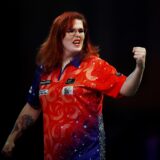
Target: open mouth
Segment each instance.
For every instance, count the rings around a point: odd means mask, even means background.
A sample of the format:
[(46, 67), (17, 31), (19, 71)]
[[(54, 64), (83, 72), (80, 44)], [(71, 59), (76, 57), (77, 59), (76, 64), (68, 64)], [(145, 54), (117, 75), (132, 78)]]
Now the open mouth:
[(81, 43), (80, 39), (75, 39), (73, 42), (74, 45), (79, 46)]

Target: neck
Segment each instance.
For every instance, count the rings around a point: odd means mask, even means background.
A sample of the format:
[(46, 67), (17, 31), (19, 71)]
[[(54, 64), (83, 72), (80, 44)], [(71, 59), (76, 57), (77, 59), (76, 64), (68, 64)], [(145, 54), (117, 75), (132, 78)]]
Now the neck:
[(65, 56), (64, 55), (62, 62), (62, 71), (64, 69), (66, 65), (70, 63), (73, 58), (74, 57), (68, 56), (69, 57)]

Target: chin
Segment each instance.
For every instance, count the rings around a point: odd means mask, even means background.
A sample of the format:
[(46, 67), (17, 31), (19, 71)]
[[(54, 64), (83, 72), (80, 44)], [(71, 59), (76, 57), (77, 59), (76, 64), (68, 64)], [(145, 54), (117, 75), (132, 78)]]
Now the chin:
[(79, 52), (83, 49), (81, 48), (76, 48), (78, 49), (73, 49), (72, 52)]

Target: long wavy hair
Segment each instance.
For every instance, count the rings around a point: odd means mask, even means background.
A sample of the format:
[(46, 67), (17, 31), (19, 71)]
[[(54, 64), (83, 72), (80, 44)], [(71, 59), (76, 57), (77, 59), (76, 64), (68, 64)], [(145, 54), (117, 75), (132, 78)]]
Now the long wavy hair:
[(62, 40), (65, 36), (67, 29), (68, 29), (72, 28), (74, 19), (78, 19), (82, 21), (85, 32), (85, 37), (82, 49), (82, 52), (85, 56), (86, 57), (90, 55), (97, 55), (98, 57), (98, 48), (91, 44), (89, 37), (88, 31), (88, 27), (86, 19), (82, 13), (71, 11), (69, 12), (65, 12), (60, 15), (53, 21), (49, 34), (47, 38), (42, 44), (39, 49), (36, 59), (36, 63), (39, 65), (43, 65), (44, 68), (44, 72), (48, 73), (52, 71), (52, 69), (56, 68), (62, 64), (63, 51), (63, 47)]

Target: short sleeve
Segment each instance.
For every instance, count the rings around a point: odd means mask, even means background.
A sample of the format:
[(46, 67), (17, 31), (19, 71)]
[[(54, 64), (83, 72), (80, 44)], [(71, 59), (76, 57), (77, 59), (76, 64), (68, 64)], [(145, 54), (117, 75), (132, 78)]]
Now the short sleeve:
[(26, 97), (26, 101), (35, 109), (39, 109), (40, 108), (39, 93), (39, 89), (40, 79), (42, 71), (43, 66), (42, 68), (42, 66), (38, 66), (35, 71), (33, 80), (29, 90)]
[(95, 84), (96, 90), (97, 90), (103, 93), (108, 96), (115, 98), (119, 98), (123, 95), (120, 95), (120, 90), (123, 84), (126, 79), (126, 76), (116, 70), (116, 68), (111, 65), (107, 62), (106, 61), (99, 58), (98, 59), (94, 61), (96, 62), (91, 63), (94, 64), (94, 69), (92, 73), (93, 77), (94, 76), (98, 78), (95, 78)]

